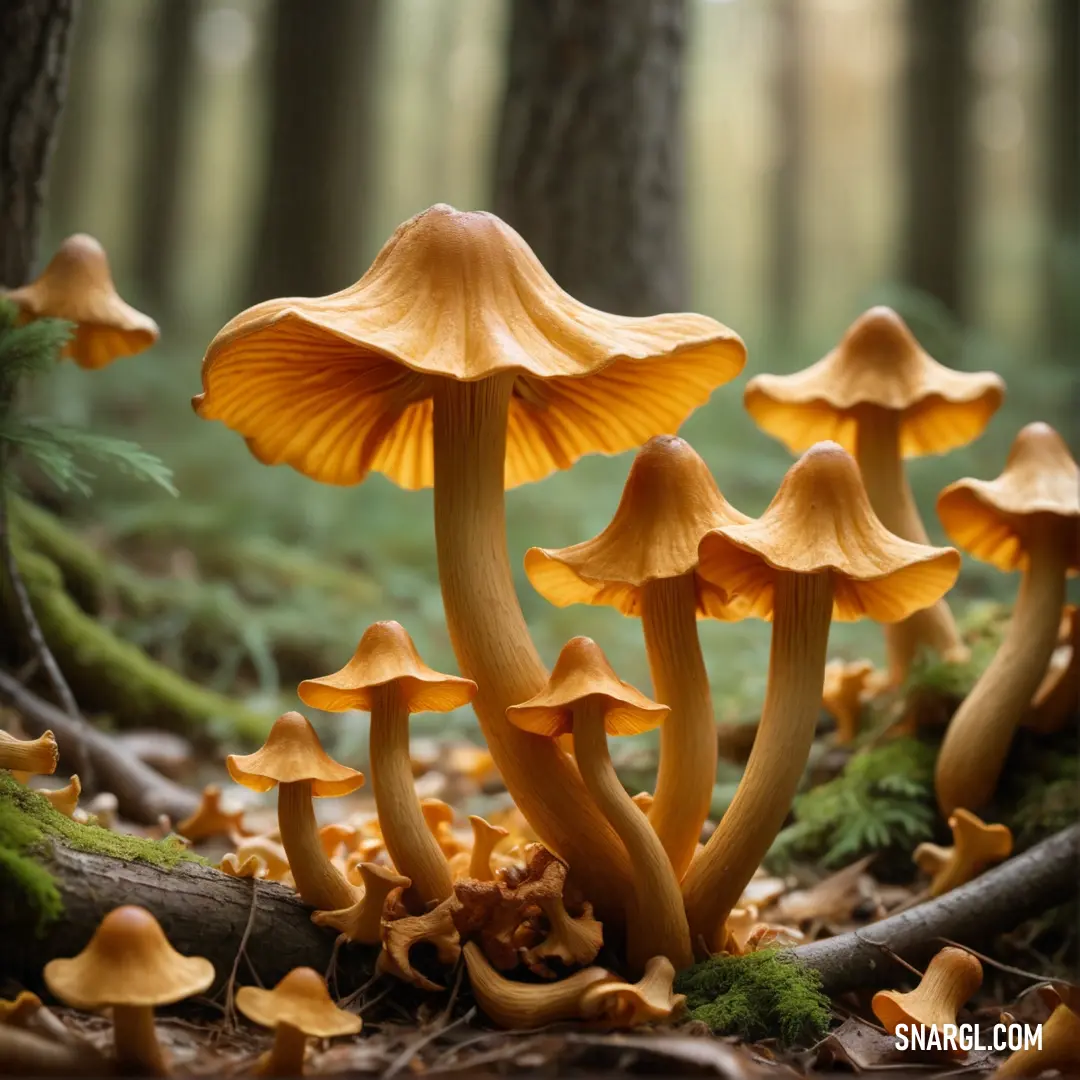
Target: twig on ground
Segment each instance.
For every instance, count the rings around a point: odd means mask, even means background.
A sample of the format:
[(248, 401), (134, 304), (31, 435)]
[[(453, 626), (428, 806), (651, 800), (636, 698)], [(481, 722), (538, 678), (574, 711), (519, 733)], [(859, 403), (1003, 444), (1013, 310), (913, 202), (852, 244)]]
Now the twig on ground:
[(238, 974), (241, 956), (245, 955), (247, 946), (254, 924), (256, 912), (258, 895), (258, 879), (251, 877), (251, 901), (248, 918), (241, 938), (226, 986), (225, 1003), (225, 1023), (230, 1029), (236, 1027), (235, 1010), (235, 986)]
[(474, 1006), (456, 1020), (448, 1024), (437, 1025), (409, 1043), (405, 1048), (391, 1063), (383, 1075), (383, 1080), (389, 1080), (409, 1064), (423, 1048), (453, 1028), (467, 1024), (475, 1015), (478, 1009)]
[(1051, 977), (1027, 971), (1019, 968), (1004, 964), (968, 946), (960, 944), (947, 937), (939, 935), (937, 939), (946, 945), (965, 949), (982, 962), (999, 970), (1038, 982), (1046, 982), (1051, 981)]

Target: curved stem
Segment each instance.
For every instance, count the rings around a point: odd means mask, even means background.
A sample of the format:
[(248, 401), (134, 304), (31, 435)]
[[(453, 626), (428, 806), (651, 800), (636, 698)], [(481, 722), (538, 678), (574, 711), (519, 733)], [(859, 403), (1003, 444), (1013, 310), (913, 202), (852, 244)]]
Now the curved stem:
[(1046, 670), (1055, 647), (1065, 591), (1065, 582), (1068, 562), (1065, 539), (1053, 519), (1034, 522), (1028, 545), (1029, 569), (1025, 572), (1008, 630), (991, 662), (951, 719), (937, 761), (935, 786), (941, 811), (947, 815), (960, 806), (974, 811), (987, 803), (993, 795), (1016, 729)]
[(691, 861), (710, 807), (716, 771), (718, 746), (709, 681), (701, 651), (697, 628), (694, 574), (686, 574), (676, 578), (647, 582), (642, 591), (642, 625), (656, 700), (671, 707), (670, 715), (661, 727), (659, 769), (653, 802), (647, 816), (669, 857), (677, 879), (681, 879)]
[(119, 1072), (139, 1076), (166, 1076), (168, 1071), (164, 1055), (156, 1038), (153, 1009), (148, 1006), (114, 1006), (112, 1010), (114, 1029), (114, 1041), (117, 1067)]
[(627, 952), (629, 965), (637, 973), (643, 972), (648, 959), (664, 955), (679, 969), (688, 967), (693, 960), (688, 927), (678, 883), (666, 853), (647, 819), (620, 783), (610, 759), (604, 723), (605, 715), (602, 699), (589, 698), (574, 710), (574, 740), (577, 762), (589, 794), (623, 841), (634, 869), (633, 887), (634, 905), (627, 927)]
[(337, 910), (351, 906), (355, 900), (353, 890), (323, 852), (312, 804), (312, 785), (310, 780), (279, 784), (278, 799), (278, 817), (281, 842), (287, 856), (297, 891), (304, 902), (318, 909)]
[(691, 864), (681, 887), (694, 943), (703, 938), (709, 950), (721, 950), (724, 922), (764, 857), (788, 813), (808, 759), (820, 706), (834, 587), (829, 573), (802, 575), (779, 572), (776, 579), (772, 636), (767, 691), (755, 742), (734, 799), (704, 849)]
[(269, 1054), (259, 1071), (260, 1076), (292, 1078), (302, 1076), (304, 1072), (304, 1061), (307, 1038), (301, 1030), (287, 1023), (279, 1023), (275, 1031), (275, 1039)]
[(370, 743), (371, 779), (379, 820), (387, 850), (396, 870), (413, 881), (409, 891), (419, 903), (419, 910), (425, 910), (429, 904), (447, 899), (453, 891), (451, 873), (446, 858), (426, 823), (414, 787), (409, 756), (409, 717), (396, 686), (389, 684), (375, 688), (371, 716)]
[(550, 739), (524, 732), (506, 721), (505, 708), (528, 700), (543, 688), (547, 676), (527, 629), (515, 590), (506, 547), (504, 497), (506, 428), (513, 381), (512, 373), (467, 384), (444, 379), (436, 380), (433, 415), (435, 472), (434, 511), (439, 573), (449, 633), (462, 673), (479, 684), (474, 707), (491, 753), (513, 799), (544, 843), (568, 862), (572, 874), (608, 922), (621, 922), (621, 899), (628, 891), (630, 870), (624, 849), (609, 825), (588, 799), (572, 760)]
[[(923, 544), (930, 542), (908, 481), (900, 449), (900, 415), (897, 411), (874, 406), (861, 406), (857, 414), (856, 456), (868, 495), (875, 512), (887, 529), (904, 539)], [(943, 598), (930, 607), (917, 612), (901, 622), (883, 625), (888, 655), (890, 681), (896, 685), (902, 683), (920, 646), (926, 645), (947, 660), (963, 661), (968, 655), (948, 603)]]

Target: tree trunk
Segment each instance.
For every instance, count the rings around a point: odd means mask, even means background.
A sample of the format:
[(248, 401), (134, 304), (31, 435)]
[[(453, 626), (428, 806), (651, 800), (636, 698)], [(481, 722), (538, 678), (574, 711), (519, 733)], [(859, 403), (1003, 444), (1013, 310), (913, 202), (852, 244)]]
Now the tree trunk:
[(53, 142), (53, 133), (62, 107), (74, 0), (5, 0), (0, 5), (0, 282), (14, 288), (27, 280), (33, 267), (44, 196), (46, 173)]
[(686, 0), (514, 0), (507, 76), (495, 165), (495, 210), (522, 233), (560, 285), (585, 303), (622, 314), (641, 315), (687, 307), (683, 227), (683, 63), (687, 18)]
[(271, 119), (265, 189), (249, 285), (252, 302), (282, 295), (319, 295), (345, 288), (360, 276), (362, 214), (368, 183), (367, 162), (373, 98), (371, 83), (376, 64), (379, 0), (277, 0), (273, 14), (270, 102)]
[(144, 103), (141, 121), (143, 139), (137, 214), (136, 271), (140, 296), (156, 313), (167, 319), (171, 294), (170, 288), (177, 246), (184, 142), (184, 119), (190, 96), (193, 61), (193, 32), (199, 9), (197, 0), (169, 0), (154, 7), (152, 37), (152, 78)]
[(972, 19), (972, 0), (907, 0), (908, 69), (905, 96), (905, 134), (908, 177), (906, 217), (907, 244), (903, 277), (908, 284), (937, 298), (956, 316), (963, 316), (964, 265), (968, 238), (968, 165), (970, 160), (967, 118), (969, 91), (967, 49)]

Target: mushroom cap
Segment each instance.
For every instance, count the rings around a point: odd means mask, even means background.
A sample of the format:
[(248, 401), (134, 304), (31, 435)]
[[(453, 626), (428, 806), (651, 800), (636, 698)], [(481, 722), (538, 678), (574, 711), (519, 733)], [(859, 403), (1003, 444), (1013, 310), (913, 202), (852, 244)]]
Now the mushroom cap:
[(993, 372), (961, 372), (944, 367), (923, 350), (904, 321), (891, 308), (880, 306), (867, 310), (850, 326), (837, 346), (821, 360), (802, 371), (784, 376), (765, 374), (751, 378), (744, 392), (744, 405), (759, 427), (798, 454), (820, 440), (833, 440), (854, 453), (856, 432), (855, 410), (862, 405), (874, 405), (901, 413), (900, 450), (903, 458), (942, 453), (969, 443), (979, 436), (1004, 399), (1004, 381)]
[(101, 369), (117, 358), (141, 352), (155, 343), (161, 333), (155, 322), (123, 301), (115, 289), (104, 248), (97, 240), (87, 234), (74, 234), (64, 241), (39, 277), (33, 282), (5, 294), (27, 316), (34, 318), (57, 318), (75, 323), (77, 328), (64, 353), (84, 369)]
[(896, 622), (942, 598), (958, 577), (961, 556), (953, 548), (938, 548), (906, 541), (888, 531), (873, 512), (855, 460), (835, 442), (821, 442), (812, 447), (788, 470), (775, 497), (759, 519), (714, 529), (701, 540), (699, 573), (734, 594), (753, 616), (769, 620), (772, 615), (777, 572), (802, 574), (830, 572), (834, 583), (833, 619), (850, 622), (865, 616), (880, 622)]
[(376, 622), (365, 631), (352, 658), (345, 667), (330, 675), (301, 682), (297, 692), (302, 701), (311, 707), (333, 712), (355, 710), (370, 712), (373, 706), (373, 688), (395, 684), (408, 713), (447, 712), (467, 704), (473, 699), (477, 689), (475, 682), (466, 678), (438, 673), (423, 663), (408, 632), (396, 621)]
[(950, 815), (948, 822), (956, 847), (961, 850), (967, 860), (983, 863), (1000, 861), (1009, 857), (1013, 848), (1013, 838), (1009, 826), (1002, 824), (988, 824), (966, 808), (958, 808)]
[(86, 947), (75, 958), (51, 960), (43, 969), (44, 979), (50, 991), (72, 1007), (89, 1010), (110, 1006), (159, 1006), (173, 1003), (208, 989), (215, 979), (214, 965), (206, 958), (183, 956), (172, 947), (154, 916), (143, 907), (127, 905), (111, 910), (100, 923)]
[(605, 708), (605, 729), (609, 735), (629, 735), (652, 729), (664, 720), (669, 711), (669, 707), (654, 702), (615, 674), (600, 647), (591, 638), (580, 636), (570, 640), (561, 651), (545, 687), (530, 700), (506, 709), (507, 719), (519, 728), (539, 735), (554, 736), (573, 732), (573, 709), (590, 699), (599, 699)]
[(334, 797), (349, 794), (365, 782), (362, 774), (335, 761), (326, 753), (312, 725), (301, 713), (289, 711), (276, 720), (263, 746), (250, 755), (229, 755), (226, 759), (227, 768), (234, 781), (257, 792), (268, 791), (279, 783), (312, 781), (312, 795), (316, 797)]
[(49, 729), (35, 739), (20, 739), (0, 729), (0, 767), (33, 775), (52, 775), (56, 770), (59, 758), (59, 748), (53, 732)]
[(400, 225), (358, 283), (328, 297), (272, 299), (237, 315), (210, 343), (202, 365), (203, 392), (192, 401), (200, 417), (220, 420), (243, 435), (256, 458), (266, 464), (286, 463), (317, 481), (355, 485), (373, 468), (407, 489), (433, 484), (432, 394), (438, 378), (472, 382), (504, 371), (517, 374), (508, 423), (505, 478), (507, 488), (537, 480), (591, 452), (618, 453), (661, 431), (672, 431), (719, 386), (737, 376), (745, 363), (745, 346), (734, 332), (702, 314), (668, 314), (636, 319), (604, 313), (583, 305), (559, 288), (521, 237), (500, 219), (487, 212), (460, 212), (440, 203)]
[(250, 1021), (273, 1030), (280, 1024), (287, 1024), (310, 1037), (325, 1038), (355, 1034), (363, 1028), (360, 1016), (339, 1009), (330, 997), (325, 981), (317, 972), (308, 967), (297, 967), (286, 974), (273, 989), (262, 989), (251, 986), (240, 987), (236, 995), (236, 1006)]
[(900, 1024), (941, 1027), (947, 1024), (955, 1024), (958, 1010), (974, 995), (982, 983), (983, 973), (982, 966), (977, 957), (963, 948), (947, 947), (939, 952), (931, 959), (917, 989), (906, 993), (890, 990), (880, 991), (872, 997), (872, 1011), (890, 1033), (895, 1033)]
[(1028, 568), (1028, 538), (1038, 515), (1058, 516), (1071, 531), (1068, 543), (1070, 572), (1080, 571), (1080, 469), (1060, 435), (1046, 423), (1036, 422), (1023, 427), (1012, 443), (1003, 472), (993, 481), (964, 478), (944, 488), (937, 500), (937, 512), (950, 539), (973, 556), (1006, 572)]
[[(710, 529), (751, 520), (726, 502), (705, 462), (684, 439), (662, 434), (647, 441), (633, 460), (619, 504), (610, 523), (599, 535), (587, 541), (559, 549), (531, 548), (525, 555), (525, 570), (534, 588), (558, 608), (577, 603), (612, 606), (627, 616), (641, 615), (641, 589), (647, 581), (677, 577), (697, 570), (699, 541)], [(731, 598), (723, 589), (695, 575), (698, 617), (739, 618)]]

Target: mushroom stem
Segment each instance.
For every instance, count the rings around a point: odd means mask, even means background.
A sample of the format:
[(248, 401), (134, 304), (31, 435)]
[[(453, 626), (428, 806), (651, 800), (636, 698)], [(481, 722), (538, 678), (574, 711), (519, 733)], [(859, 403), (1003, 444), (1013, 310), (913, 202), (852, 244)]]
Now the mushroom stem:
[(116, 1062), (119, 1072), (140, 1076), (166, 1076), (168, 1071), (163, 1053), (156, 1037), (153, 1008), (149, 1006), (117, 1005), (112, 1008)]
[(324, 853), (312, 804), (312, 782), (308, 781), (280, 782), (278, 796), (278, 819), (281, 842), (287, 856), (297, 891), (304, 902), (318, 909), (337, 910), (351, 906), (355, 899), (353, 890)]
[(678, 883), (666, 853), (648, 820), (623, 787), (616, 774), (608, 752), (603, 699), (593, 696), (574, 708), (574, 733), (575, 755), (586, 787), (593, 800), (621, 838), (634, 868), (632, 916), (627, 924), (627, 956), (630, 967), (637, 973), (641, 973), (650, 957), (664, 955), (680, 970), (694, 962), (688, 927)]
[(371, 781), (384, 842), (396, 870), (413, 881), (408, 893), (419, 902), (419, 910), (425, 910), (433, 902), (440, 902), (448, 898), (453, 890), (450, 868), (438, 843), (426, 823), (414, 788), (409, 753), (408, 714), (396, 685), (389, 683), (373, 688), (370, 735)]
[(474, 707), (493, 758), (512, 797), (543, 842), (568, 863), (585, 892), (607, 919), (619, 922), (620, 898), (628, 893), (630, 869), (625, 852), (611, 828), (588, 799), (572, 761), (551, 739), (524, 732), (506, 721), (505, 709), (533, 697), (543, 686), (547, 676), (528, 631), (514, 587), (506, 545), (504, 487), (506, 432), (514, 375), (509, 373), (469, 383), (437, 378), (433, 397), (434, 513), (438, 565), (448, 629), (462, 673), (479, 684)]
[[(909, 541), (925, 544), (930, 542), (909, 484), (900, 449), (900, 415), (897, 411), (872, 405), (861, 405), (857, 413), (856, 457), (872, 507), (883, 524), (893, 533)], [(920, 645), (925, 644), (947, 660), (963, 660), (968, 654), (947, 601), (942, 599), (930, 607), (916, 612), (903, 621), (883, 625), (889, 662), (889, 679), (895, 686), (903, 682)]]
[(1048, 515), (1038, 515), (1033, 522), (1028, 543), (1028, 560), (1007, 632), (993, 659), (951, 719), (937, 760), (935, 785), (940, 808), (947, 816), (960, 806), (974, 811), (988, 802), (993, 795), (1016, 729), (1046, 670), (1056, 644), (1061, 609), (1064, 601), (1068, 554), (1060, 525)]
[(307, 1038), (303, 1031), (290, 1024), (282, 1022), (276, 1026), (274, 1041), (270, 1052), (258, 1069), (258, 1075), (272, 1077), (298, 1077), (303, 1075)]
[(829, 573), (802, 574), (777, 572), (768, 683), (756, 739), (734, 799), (702, 852), (693, 860), (681, 886), (693, 942), (703, 939), (709, 950), (721, 951), (725, 921), (761, 862), (788, 814), (810, 751), (820, 707), (834, 587)]
[(656, 700), (669, 706), (672, 712), (661, 728), (659, 769), (654, 798), (648, 817), (671, 862), (677, 880), (681, 879), (690, 863), (710, 807), (716, 772), (718, 747), (709, 682), (699, 642), (696, 614), (696, 593), (693, 573), (646, 582), (641, 593), (643, 631)]

